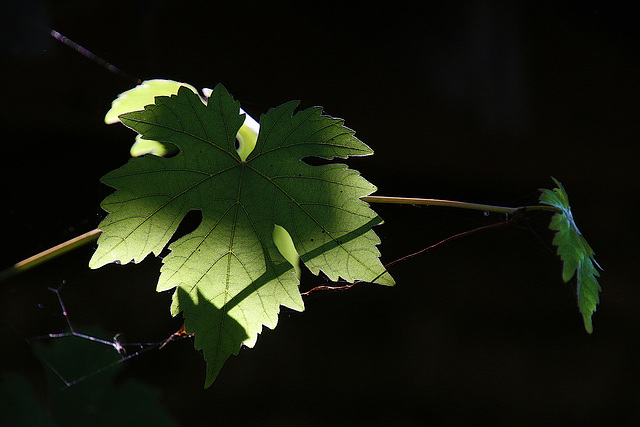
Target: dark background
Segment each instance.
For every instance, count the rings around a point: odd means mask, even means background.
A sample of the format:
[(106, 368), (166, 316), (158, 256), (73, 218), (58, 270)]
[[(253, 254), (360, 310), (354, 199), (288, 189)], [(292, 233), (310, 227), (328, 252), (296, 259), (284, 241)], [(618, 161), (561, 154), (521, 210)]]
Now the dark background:
[[(263, 332), (256, 347), (230, 359), (211, 389), (203, 390), (204, 362), (187, 339), (123, 363), (116, 382), (136, 379), (156, 389), (161, 402), (177, 423), (207, 422), (242, 425), (555, 425), (630, 424), (640, 416), (640, 379), (637, 265), (638, 117), (640, 48), (637, 17), (620, 2), (487, 1), (413, 2), (192, 2), (134, 1), (5, 1), (0, 9), (2, 70), (0, 112), (2, 135), (1, 268), (98, 226), (102, 214), (98, 203), (111, 191), (99, 183), (99, 177), (126, 162), (134, 134), (122, 126), (103, 124), (103, 117), (115, 96), (133, 85), (47, 35), (51, 27), (138, 79), (164, 78), (187, 82), (200, 89), (222, 82), (254, 118), (283, 102), (300, 98), (302, 107), (322, 104), (328, 114), (342, 118), (377, 154), (348, 162), (387, 195), (442, 198), (514, 206), (536, 203), (539, 187), (552, 188), (554, 175), (568, 191), (576, 220), (603, 267), (601, 305), (594, 317), (594, 334), (585, 333), (576, 305), (574, 283), (563, 284), (547, 227), (548, 215), (531, 215), (529, 225), (475, 234), (393, 267), (394, 289), (362, 284), (346, 292), (308, 296), (305, 313), (282, 312), (277, 330)], [(94, 248), (90, 245), (1, 284), (2, 371), (17, 371), (26, 377), (42, 402), (52, 402), (44, 386), (45, 372), (24, 339), (66, 328), (55, 294), (46, 290), (67, 281), (62, 294), (76, 329), (99, 324), (108, 339), (119, 332), (129, 341), (162, 341), (182, 323), (169, 317), (169, 295), (154, 292), (160, 261), (149, 258), (139, 265), (109, 266), (91, 272), (86, 265)], [(374, 206), (387, 223), (377, 228), (385, 264), (454, 234), (502, 220), (502, 216), (433, 208)], [(316, 282), (305, 276), (302, 286), (306, 290)]]

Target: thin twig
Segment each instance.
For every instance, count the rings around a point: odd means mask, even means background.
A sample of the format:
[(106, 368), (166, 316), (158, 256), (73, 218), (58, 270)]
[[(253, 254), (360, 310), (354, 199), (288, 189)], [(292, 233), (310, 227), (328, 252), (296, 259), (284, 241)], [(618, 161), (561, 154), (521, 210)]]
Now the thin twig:
[(341, 291), (349, 289), (362, 281), (357, 280), (352, 283), (348, 283), (344, 285), (337, 286), (327, 285), (320, 285), (313, 288), (305, 292), (301, 292), (301, 296), (307, 296), (312, 293), (318, 291)]
[(50, 29), (49, 33), (52, 37), (79, 53), (112, 73), (121, 77), (133, 84), (140, 84), (142, 80), (133, 77), (112, 64), (108, 62), (92, 52), (56, 31), (52, 29)]
[[(402, 262), (429, 251), (441, 245), (463, 237), (465, 237), (477, 232), (499, 228), (518, 222), (527, 208), (521, 208), (518, 210), (514, 211), (514, 216), (510, 219), (497, 223), (480, 227), (453, 235), (418, 251), (390, 262), (384, 266), (385, 270), (397, 263)], [(317, 291), (341, 291), (349, 289), (354, 285), (364, 281), (354, 281), (354, 283), (350, 283), (345, 285), (335, 286), (328, 285), (326, 284), (314, 287), (308, 291), (301, 293), (302, 296), (306, 296)]]

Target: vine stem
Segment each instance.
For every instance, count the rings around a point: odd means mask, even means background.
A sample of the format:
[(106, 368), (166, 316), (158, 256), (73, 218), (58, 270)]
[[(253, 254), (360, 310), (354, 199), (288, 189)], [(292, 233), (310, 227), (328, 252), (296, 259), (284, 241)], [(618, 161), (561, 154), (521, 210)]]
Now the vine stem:
[[(438, 199), (410, 198), (382, 196), (365, 196), (360, 199), (369, 203), (417, 205), (446, 207), (506, 214), (515, 214), (527, 211), (547, 211), (555, 213), (561, 213), (561, 210), (557, 207), (545, 205), (538, 205), (515, 207), (507, 207)], [(23, 272), (49, 260), (96, 240), (102, 231), (97, 228), (44, 251), (17, 263), (13, 266), (6, 269), (0, 272), (0, 282), (17, 274)]]
[(102, 231), (96, 228), (95, 229), (55, 246), (37, 254), (17, 263), (13, 266), (6, 269), (0, 272), (0, 282), (22, 272), (32, 268), (38, 265), (91, 242), (98, 238)]
[(507, 214), (515, 214), (516, 212), (542, 210), (557, 213), (563, 213), (560, 209), (556, 207), (547, 205), (537, 205), (514, 207), (507, 207), (472, 203), (438, 199), (412, 198), (381, 196), (367, 196), (360, 198), (364, 201), (370, 203), (393, 204), (402, 204), (415, 205), (432, 206), (447, 207), (498, 213)]

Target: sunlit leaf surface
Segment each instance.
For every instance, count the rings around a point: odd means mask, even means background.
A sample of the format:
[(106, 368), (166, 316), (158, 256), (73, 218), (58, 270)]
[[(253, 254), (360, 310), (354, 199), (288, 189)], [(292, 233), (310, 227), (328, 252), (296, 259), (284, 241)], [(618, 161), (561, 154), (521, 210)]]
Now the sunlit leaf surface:
[[(188, 211), (202, 211), (202, 220), (196, 230), (170, 244), (170, 253), (163, 260), (157, 291), (175, 289), (172, 310), (173, 315), (184, 312), (186, 332), (195, 333), (195, 347), (203, 350), (207, 365), (206, 387), (211, 384), (229, 355), (237, 353), (242, 345), (253, 347), (263, 325), (275, 328), (280, 305), (303, 311), (303, 303), (298, 288), (298, 277), (292, 265), (296, 263), (296, 251), (303, 264), (315, 274), (324, 273), (332, 280), (362, 280), (387, 285), (395, 283), (379, 261), (378, 239), (371, 227), (383, 222), (360, 198), (374, 192), (376, 188), (356, 172), (337, 162), (312, 167), (302, 160), (312, 155), (327, 160), (372, 154), (372, 150), (356, 138), (353, 131), (343, 126), (342, 120), (323, 115), (320, 106), (294, 113), (298, 102), (290, 102), (272, 109), (261, 117), (258, 136), (249, 147), (236, 147), (236, 138), (245, 120), (238, 104), (220, 84), (207, 98), (199, 97), (191, 87), (178, 85), (176, 95), (151, 97), (146, 91), (135, 107), (145, 109), (119, 115), (117, 119), (141, 135), (142, 139), (178, 148), (177, 154), (167, 158), (151, 155), (134, 158), (122, 167), (104, 176), (101, 181), (117, 190), (103, 201), (102, 206), (109, 213), (99, 227), (103, 232), (89, 266), (96, 268), (108, 263), (140, 262), (151, 253), (159, 255), (167, 245)], [(251, 140), (251, 133), (241, 133), (241, 140)]]

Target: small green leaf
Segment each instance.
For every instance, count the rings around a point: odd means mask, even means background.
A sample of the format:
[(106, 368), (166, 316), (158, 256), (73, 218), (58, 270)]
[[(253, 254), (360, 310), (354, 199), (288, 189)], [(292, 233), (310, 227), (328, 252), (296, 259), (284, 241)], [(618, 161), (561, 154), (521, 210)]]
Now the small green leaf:
[[(120, 121), (140, 134), (142, 139), (176, 146), (178, 153), (169, 158), (148, 155), (131, 159), (126, 165), (105, 175), (101, 181), (117, 190), (100, 205), (109, 213), (99, 227), (103, 231), (90, 264), (93, 269), (112, 262), (139, 262), (151, 253), (160, 255), (188, 211), (202, 211), (202, 220), (196, 230), (169, 245), (170, 253), (164, 258), (157, 291), (175, 289), (172, 308), (174, 316), (183, 311), (186, 332), (195, 334), (195, 347), (203, 350), (207, 365), (206, 387), (212, 383), (228, 356), (237, 353), (242, 345), (253, 347), (263, 326), (275, 328), (280, 304), (300, 312), (304, 306), (298, 287), (298, 272), (295, 268), (300, 261), (315, 274), (322, 272), (336, 282), (340, 277), (349, 282), (361, 280), (387, 285), (395, 284), (380, 261), (377, 246), (380, 242), (371, 228), (383, 221), (361, 198), (374, 192), (376, 188), (357, 172), (337, 162), (313, 167), (302, 160), (311, 156), (329, 159), (373, 154), (372, 150), (352, 135), (354, 131), (344, 127), (342, 120), (323, 115), (320, 106), (295, 113), (298, 102), (290, 102), (272, 109), (261, 117), (260, 127), (251, 122), (223, 86), (218, 85), (209, 96), (201, 97), (189, 86), (179, 86), (176, 94), (157, 96), (141, 110), (118, 115)], [(147, 96), (135, 105), (140, 106), (152, 99)], [(236, 139), (240, 133), (241, 146), (236, 150)], [(243, 126), (255, 134), (241, 132)]]
[(552, 243), (556, 246), (558, 254), (563, 262), (563, 268), (562, 277), (564, 282), (568, 282), (572, 277), (576, 275), (578, 307), (583, 317), (586, 331), (591, 334), (593, 330), (592, 321), (592, 316), (599, 301), (600, 286), (597, 279), (600, 275), (598, 269), (602, 270), (595, 260), (593, 251), (577, 227), (573, 218), (567, 194), (561, 183), (552, 177), (558, 186), (552, 190), (541, 189), (540, 203), (559, 208), (562, 212), (553, 215), (549, 228), (556, 232)]

